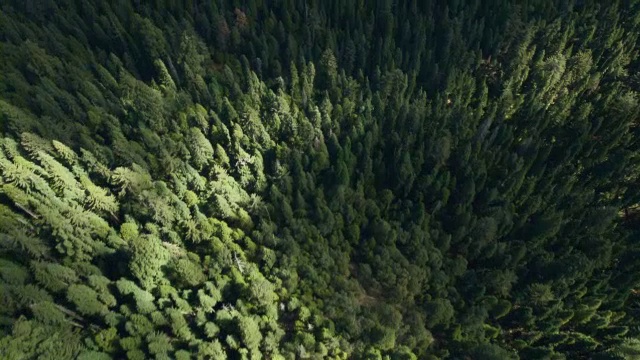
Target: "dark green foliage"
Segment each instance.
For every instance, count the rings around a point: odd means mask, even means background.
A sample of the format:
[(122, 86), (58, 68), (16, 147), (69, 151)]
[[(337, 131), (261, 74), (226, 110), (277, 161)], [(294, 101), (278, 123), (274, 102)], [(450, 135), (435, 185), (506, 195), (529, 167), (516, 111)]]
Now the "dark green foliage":
[(7, 1), (0, 12), (0, 358), (108, 359), (223, 359), (361, 358), (366, 359), (628, 359), (638, 357), (640, 247), (637, 243), (640, 211), (638, 119), (640, 6), (638, 2), (541, 1), (236, 1), (148, 2), (66, 0), (61, 2)]

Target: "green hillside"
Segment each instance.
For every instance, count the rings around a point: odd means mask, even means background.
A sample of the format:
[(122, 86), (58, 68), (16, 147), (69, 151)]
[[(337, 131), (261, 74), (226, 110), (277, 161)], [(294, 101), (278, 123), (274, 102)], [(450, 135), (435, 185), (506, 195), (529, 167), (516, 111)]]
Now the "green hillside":
[(640, 1), (540, 0), (191, 0), (187, 1), (75, 0), (0, 1), (0, 359), (253, 359), (458, 359), (462, 360), (561, 359), (640, 360)]

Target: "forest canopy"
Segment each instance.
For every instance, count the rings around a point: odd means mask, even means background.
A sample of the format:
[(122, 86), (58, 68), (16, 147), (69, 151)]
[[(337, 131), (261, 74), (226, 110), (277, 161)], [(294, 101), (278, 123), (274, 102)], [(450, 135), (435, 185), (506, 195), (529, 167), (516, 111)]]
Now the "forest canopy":
[(290, 0), (18, 1), (0, 2), (0, 359), (398, 359), (637, 359), (640, 354), (640, 113), (640, 1), (539, 0), (399, 1)]

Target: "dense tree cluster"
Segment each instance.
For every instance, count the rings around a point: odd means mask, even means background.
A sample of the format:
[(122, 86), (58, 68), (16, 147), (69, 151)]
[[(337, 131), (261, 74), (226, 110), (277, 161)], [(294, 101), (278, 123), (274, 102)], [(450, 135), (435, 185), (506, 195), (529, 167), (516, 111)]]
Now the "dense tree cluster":
[(0, 6), (0, 358), (15, 359), (488, 359), (635, 359), (640, 353), (640, 182), (639, 71), (640, 1), (527, 0), (467, 1), (220, 0), (212, 1), (5, 1)]

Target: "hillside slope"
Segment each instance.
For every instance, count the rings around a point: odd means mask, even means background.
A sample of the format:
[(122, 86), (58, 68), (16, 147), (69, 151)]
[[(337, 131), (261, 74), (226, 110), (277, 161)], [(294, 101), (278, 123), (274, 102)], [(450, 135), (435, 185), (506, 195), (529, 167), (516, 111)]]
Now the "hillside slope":
[(637, 205), (640, 201), (638, 119), (640, 2), (540, 1), (268, 1), (147, 2), (66, 0), (62, 1), (7, 1), (0, 5), (0, 359), (86, 359), (307, 359), (630, 359), (640, 353), (640, 251)]

